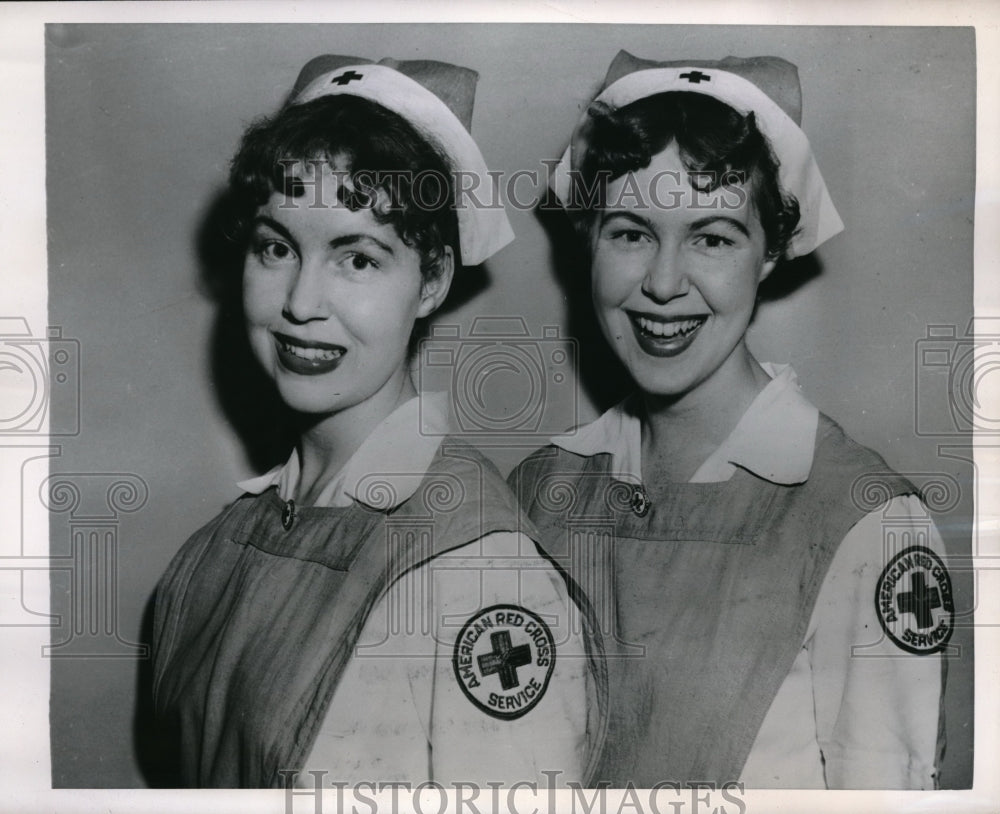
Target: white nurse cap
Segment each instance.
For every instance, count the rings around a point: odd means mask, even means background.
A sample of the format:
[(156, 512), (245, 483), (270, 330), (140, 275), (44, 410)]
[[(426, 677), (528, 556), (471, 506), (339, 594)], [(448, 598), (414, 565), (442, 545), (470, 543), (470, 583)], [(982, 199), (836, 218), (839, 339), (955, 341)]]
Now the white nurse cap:
[[(625, 51), (620, 51), (611, 64), (601, 90), (595, 100), (617, 109), (643, 98), (668, 91), (694, 92), (714, 97), (744, 115), (753, 112), (758, 127), (768, 140), (779, 163), (779, 181), (783, 190), (797, 197), (800, 209), (799, 229), (791, 241), (785, 256), (790, 258), (807, 254), (843, 229), (843, 224), (832, 202), (807, 138), (801, 129), (801, 93), (797, 69), (793, 64), (777, 57), (727, 58), (716, 61), (692, 61), (656, 62), (637, 58)], [(587, 146), (582, 131), (588, 116), (585, 112), (549, 183), (564, 207), (570, 195), (571, 169), (577, 169)]]
[[(377, 63), (357, 57), (324, 55), (311, 60), (302, 69), (292, 92), (291, 104), (305, 103), (323, 96), (346, 94), (366, 98), (400, 115), (447, 158), (453, 173), (460, 173), (472, 183), (455, 184), (456, 195), (463, 198), (455, 201), (462, 263), (477, 266), (513, 240), (514, 235), (503, 208), (495, 204), (500, 198), (481, 152), (470, 134), (475, 88), (479, 76), (475, 71), (446, 63), (428, 60), (398, 61), (387, 57)], [(485, 198), (491, 205), (480, 204)]]

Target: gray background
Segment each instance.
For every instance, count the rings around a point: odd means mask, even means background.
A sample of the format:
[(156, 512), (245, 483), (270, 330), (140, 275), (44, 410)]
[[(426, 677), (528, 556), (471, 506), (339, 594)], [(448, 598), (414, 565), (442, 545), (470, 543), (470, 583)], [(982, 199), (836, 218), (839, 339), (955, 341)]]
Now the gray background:
[[(220, 301), (220, 273), (228, 260), (206, 235), (230, 156), (247, 121), (278, 108), (304, 61), (319, 53), (442, 59), (480, 71), (473, 132), (493, 170), (542, 172), (539, 160), (558, 157), (580, 112), (619, 48), (662, 60), (774, 54), (798, 64), (805, 98), (803, 123), (847, 230), (791, 271), (801, 284), (760, 308), (750, 338), (759, 359), (793, 363), (812, 401), (920, 484), (944, 472), (962, 486), (955, 505), (936, 517), (952, 557), (970, 553), (971, 466), (938, 449), (940, 443), (967, 445), (948, 410), (948, 380), (920, 363), (929, 325), (953, 325), (961, 338), (972, 312), (972, 240), (974, 192), (975, 48), (973, 29), (440, 24), (436, 25), (78, 25), (48, 27), (46, 108), (50, 323), (81, 343), (80, 435), (64, 439), (54, 472), (131, 473), (148, 484), (149, 498), (139, 510), (117, 518), (114, 602), (107, 614), (122, 642), (145, 641), (149, 599), (156, 581), (183, 540), (237, 494), (234, 483), (275, 459), (281, 439), (247, 446), (268, 415), (242, 369)], [(563, 337), (578, 336), (579, 387), (550, 387), (541, 431), (592, 418), (616, 396), (621, 380), (578, 317), (580, 272), (559, 220), (526, 209), (509, 213), (518, 240), (470, 277), (457, 305), (439, 318), (468, 334), (477, 315), (522, 316), (533, 336), (554, 325)], [(146, 662), (131, 658), (53, 659), (51, 715), (54, 787), (132, 787), (156, 781), (156, 755), (142, 722)], [(972, 636), (967, 628), (956, 632), (946, 695), (948, 748), (942, 774), (945, 787), (968, 787), (972, 777)], [(63, 615), (52, 641), (69, 638), (74, 591), (66, 573), (53, 576), (53, 612)], [(541, 439), (527, 436), (488, 450), (504, 471)], [(488, 393), (499, 416), (517, 409), (524, 394), (513, 381)], [(953, 561), (958, 612), (972, 611), (971, 577)], [(69, 520), (53, 516), (51, 547), (55, 557), (69, 552)], [(53, 423), (78, 406), (54, 390)], [(946, 340), (935, 344), (962, 354), (968, 345)]]

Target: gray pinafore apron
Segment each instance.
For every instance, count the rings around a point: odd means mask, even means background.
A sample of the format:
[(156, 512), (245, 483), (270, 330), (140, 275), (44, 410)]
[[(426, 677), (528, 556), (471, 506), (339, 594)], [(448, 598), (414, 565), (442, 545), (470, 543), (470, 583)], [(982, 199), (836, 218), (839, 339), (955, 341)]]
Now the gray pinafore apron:
[[(876, 453), (851, 441), (834, 421), (820, 415), (813, 468), (805, 484), (777, 485), (741, 469), (727, 482), (632, 486), (610, 476), (611, 455), (581, 456), (550, 446), (523, 461), (508, 479), (550, 553), (588, 595), (604, 636), (608, 681), (609, 724), (594, 781), (646, 789), (659, 783), (715, 782), (718, 786), (737, 781), (766, 713), (801, 648), (817, 595), (838, 545), (858, 519), (892, 497), (917, 491), (908, 481), (893, 473)], [(873, 479), (877, 501), (870, 501)]]
[(525, 526), (508, 488), (492, 464), (466, 443), (446, 437), (415, 494), (394, 510), (382, 513), (357, 502), (346, 508), (301, 507), (292, 519), (274, 487), (258, 497), (245, 495), (188, 540), (173, 560), (157, 589), (154, 623), (154, 701), (158, 720), (178, 751), (180, 776), (185, 786), (274, 787), (285, 784), (281, 771), (301, 769), (370, 611), (397, 577), (435, 556), (498, 531), (517, 531)]

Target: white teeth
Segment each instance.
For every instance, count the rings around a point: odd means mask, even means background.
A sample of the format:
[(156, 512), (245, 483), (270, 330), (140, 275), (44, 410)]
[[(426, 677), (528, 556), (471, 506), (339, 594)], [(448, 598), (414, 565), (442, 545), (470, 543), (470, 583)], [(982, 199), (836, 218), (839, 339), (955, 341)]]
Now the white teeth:
[(282, 343), (285, 351), (300, 358), (311, 361), (331, 361), (339, 357), (343, 354), (343, 350), (332, 350), (316, 348), (309, 348)]
[(702, 320), (695, 319), (680, 321), (662, 322), (639, 316), (639, 323), (642, 330), (659, 337), (670, 338), (680, 335), (685, 335), (691, 332), (701, 324)]

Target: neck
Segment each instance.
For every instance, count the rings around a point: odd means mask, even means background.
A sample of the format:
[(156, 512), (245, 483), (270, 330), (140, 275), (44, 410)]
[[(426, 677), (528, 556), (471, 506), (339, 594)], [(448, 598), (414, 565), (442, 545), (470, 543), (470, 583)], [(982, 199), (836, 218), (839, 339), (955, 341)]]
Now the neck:
[(718, 370), (710, 377), (679, 397), (663, 397), (644, 392), (642, 402), (642, 472), (644, 482), (663, 480), (682, 482), (690, 480), (700, 466), (728, 437), (756, 397), (771, 380), (742, 343)]
[(343, 467), (379, 424), (401, 405), (417, 394), (408, 373), (404, 372), (400, 377), (392, 379), (375, 394), (361, 402), (331, 414), (320, 416), (300, 415), (299, 438), (297, 446), (301, 467), (299, 480), (295, 493), (295, 500), (311, 506), (322, 489)]

